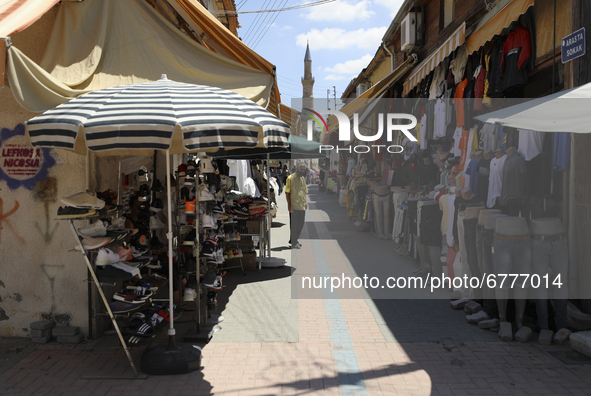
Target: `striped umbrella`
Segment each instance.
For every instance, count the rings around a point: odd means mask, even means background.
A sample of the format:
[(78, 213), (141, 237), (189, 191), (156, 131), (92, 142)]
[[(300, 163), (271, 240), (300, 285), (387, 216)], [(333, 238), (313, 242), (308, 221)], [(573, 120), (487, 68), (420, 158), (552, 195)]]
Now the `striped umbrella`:
[(33, 146), (60, 147), (84, 153), (87, 149), (101, 155), (148, 154), (154, 150), (168, 150), (173, 154), (220, 148), (288, 147), (289, 126), (285, 123), (255, 103), (233, 92), (219, 88), (169, 81), (164, 74), (159, 81), (129, 85), (93, 91), (58, 106), (26, 122), (27, 133)]
[[(83, 154), (90, 150), (99, 155), (152, 155), (155, 149), (166, 151), (166, 169), (168, 201), (168, 249), (173, 252), (170, 174), (170, 154), (201, 151), (223, 148), (288, 147), (289, 126), (255, 103), (233, 92), (218, 88), (169, 81), (164, 74), (160, 81), (136, 84), (94, 91), (60, 105), (26, 122), (26, 130), (32, 145), (68, 149)], [(173, 291), (172, 255), (169, 255), (169, 297), (171, 305), (170, 312), (169, 346), (174, 344)], [(135, 372), (134, 366), (126, 346), (126, 353)], [(107, 308), (113, 321), (113, 316), (107, 304)], [(118, 333), (124, 347), (123, 337)], [(87, 261), (90, 270), (92, 265)]]

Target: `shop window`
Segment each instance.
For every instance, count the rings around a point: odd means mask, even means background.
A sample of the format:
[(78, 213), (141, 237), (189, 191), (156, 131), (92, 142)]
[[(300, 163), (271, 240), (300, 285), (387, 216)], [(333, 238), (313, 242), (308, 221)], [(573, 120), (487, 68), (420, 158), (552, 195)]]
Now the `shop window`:
[(441, 13), (442, 17), (441, 22), (441, 30), (448, 26), (453, 22), (454, 18), (455, 4), (455, 0), (441, 0)]

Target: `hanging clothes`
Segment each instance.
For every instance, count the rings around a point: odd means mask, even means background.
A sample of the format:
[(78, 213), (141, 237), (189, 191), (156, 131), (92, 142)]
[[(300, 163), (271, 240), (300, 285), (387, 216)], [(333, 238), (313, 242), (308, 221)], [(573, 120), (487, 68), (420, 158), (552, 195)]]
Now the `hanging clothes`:
[(554, 144), (553, 167), (555, 171), (560, 171), (560, 172), (569, 170), (570, 164), (571, 141), (571, 137), (570, 133), (554, 133)]
[(529, 63), (531, 56), (531, 42), (529, 30), (522, 26), (518, 26), (515, 31), (509, 34), (503, 46), (503, 52), (500, 65), (500, 69), (503, 76), (503, 82), (502, 86), (504, 91), (514, 87), (526, 85), (528, 77)]

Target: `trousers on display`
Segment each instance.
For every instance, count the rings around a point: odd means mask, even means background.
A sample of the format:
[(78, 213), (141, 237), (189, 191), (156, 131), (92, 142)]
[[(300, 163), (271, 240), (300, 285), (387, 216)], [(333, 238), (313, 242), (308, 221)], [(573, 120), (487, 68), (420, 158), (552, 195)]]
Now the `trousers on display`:
[(300, 237), (305, 221), (305, 210), (293, 210), (290, 213), (290, 239), (289, 244), (295, 245), (298, 241)]
[(394, 222), (392, 234), (392, 238), (396, 243), (401, 243), (400, 238), (401, 233), (403, 232), (404, 214), (405, 211), (400, 207), (408, 197), (408, 192), (405, 191), (400, 193), (393, 193), (393, 203), (395, 216), (394, 217)]
[[(500, 274), (531, 274), (531, 259), (532, 253), (530, 240), (516, 241), (503, 241), (493, 236), (493, 245), (494, 249), (493, 262), (494, 272), (497, 276)], [(497, 280), (497, 289), (511, 289), (511, 281), (500, 282), (500, 277)], [(527, 288), (528, 284), (523, 285), (523, 282), (515, 282), (513, 289)]]
[[(458, 213), (457, 224), (458, 233), (459, 255), (460, 253), (459, 261), (459, 265), (456, 265), (457, 269), (454, 268), (455, 275), (462, 278), (465, 276), (471, 277), (470, 268), (468, 258), (465, 242), (465, 234), (464, 225), (465, 211), (463, 211)], [(459, 290), (462, 295), (462, 298), (471, 298), (472, 296), (470, 289), (464, 287), (464, 284)]]
[(372, 195), (372, 200), (374, 208), (374, 221), (376, 229), (378, 236), (384, 236), (388, 234), (390, 229), (390, 216), (391, 218), (390, 209), (390, 194), (378, 194), (374, 192)]
[[(486, 230), (483, 225), (477, 224), (476, 237), (477, 258), (479, 269), (482, 274), (490, 274), (494, 273), (492, 261), (492, 247), (494, 230)], [(485, 281), (483, 288), (484, 299), (483, 308), (484, 312), (491, 318), (498, 317), (498, 309), (495, 296), (495, 292), (493, 288), (488, 287), (488, 282)]]
[[(482, 275), (478, 263), (478, 257), (476, 243), (476, 227), (478, 222), (478, 218), (473, 218), (469, 219), (464, 219), (464, 240), (471, 276), (481, 279)], [(482, 288), (474, 289), (474, 299), (483, 299), (484, 295)]]
[[(567, 317), (568, 288), (566, 284), (568, 280), (568, 246), (566, 238), (555, 241), (545, 241), (533, 240), (531, 253), (532, 263), (532, 274), (536, 274), (542, 279), (546, 274), (551, 273), (551, 279), (554, 280), (559, 273), (560, 275), (561, 288), (552, 285), (552, 299), (554, 300), (555, 322), (557, 329), (568, 328)], [(548, 301), (549, 295), (548, 290), (544, 286), (531, 290), (536, 299), (536, 307), (539, 326), (543, 329), (549, 329), (548, 316)], [(553, 282), (549, 282), (551, 286)]]

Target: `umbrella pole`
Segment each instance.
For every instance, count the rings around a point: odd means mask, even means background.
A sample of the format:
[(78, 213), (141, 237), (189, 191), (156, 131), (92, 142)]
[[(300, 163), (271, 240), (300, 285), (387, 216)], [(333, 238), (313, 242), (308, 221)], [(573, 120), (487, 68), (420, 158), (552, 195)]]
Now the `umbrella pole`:
[(271, 257), (271, 227), (272, 223), (270, 193), (270, 155), (271, 154), (267, 153), (267, 190), (268, 208), (268, 212), (267, 217), (268, 215), (267, 236), (267, 257)]
[(170, 320), (170, 327), (168, 331), (169, 341), (169, 348), (175, 348), (174, 310), (173, 301), (173, 258), (172, 254), (173, 250), (172, 216), (171, 206), (172, 204), (172, 198), (170, 172), (170, 154), (169, 150), (166, 150), (166, 162), (167, 194), (168, 206), (167, 204), (168, 219), (168, 231), (167, 235), (168, 243), (168, 258), (169, 280), (169, 298)]

